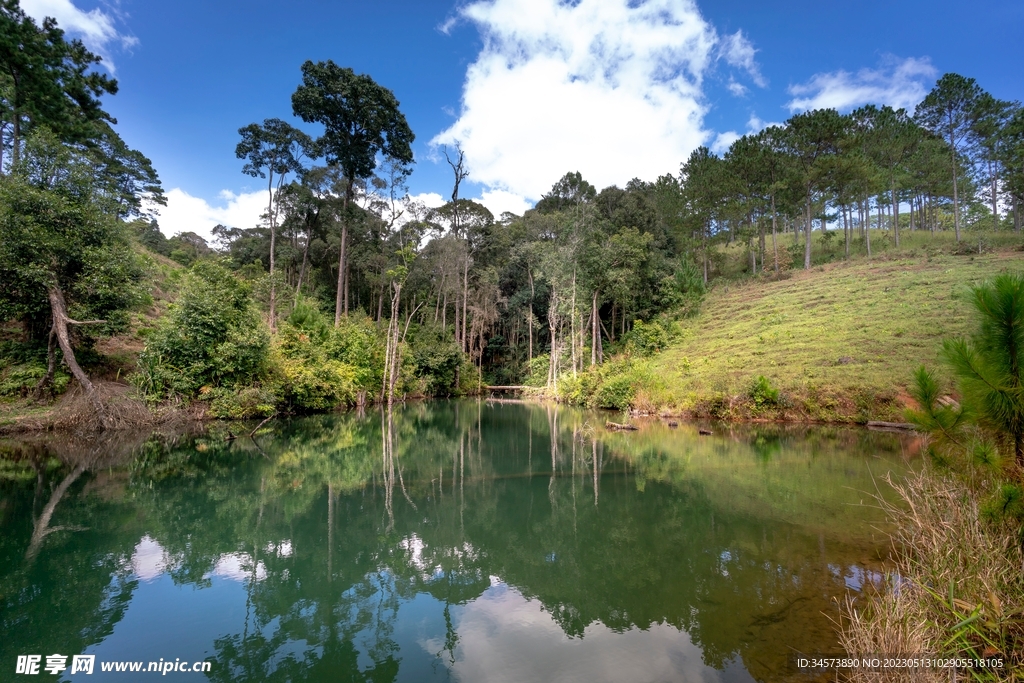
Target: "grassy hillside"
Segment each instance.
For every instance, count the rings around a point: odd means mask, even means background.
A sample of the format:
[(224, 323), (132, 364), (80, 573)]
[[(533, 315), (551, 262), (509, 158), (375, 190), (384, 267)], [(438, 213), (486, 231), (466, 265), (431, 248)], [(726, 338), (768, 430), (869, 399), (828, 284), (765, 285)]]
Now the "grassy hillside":
[[(942, 338), (967, 333), (969, 326), (967, 294), (969, 287), (1002, 271), (1024, 269), (1024, 252), (1003, 251), (978, 255), (920, 255), (881, 260), (829, 264), (806, 271), (794, 271), (788, 279), (777, 281), (755, 279), (717, 287), (709, 293), (698, 316), (683, 322), (683, 334), (670, 348), (649, 361), (650, 384), (639, 388), (633, 405), (642, 410), (726, 417), (806, 418), (833, 421), (864, 421), (870, 419), (899, 419), (909, 399), (905, 389), (914, 369), (922, 363), (937, 367)], [(751, 389), (761, 374), (780, 392), (779, 404), (755, 406)]]

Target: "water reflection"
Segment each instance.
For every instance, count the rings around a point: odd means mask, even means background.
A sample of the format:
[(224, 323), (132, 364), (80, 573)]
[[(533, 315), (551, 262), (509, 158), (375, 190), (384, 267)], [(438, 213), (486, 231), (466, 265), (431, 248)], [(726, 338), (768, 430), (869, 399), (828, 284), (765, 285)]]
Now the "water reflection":
[(461, 403), (415, 405), (384, 412), (278, 422), (252, 442), (216, 431), (105, 443), (21, 442), (4, 444), (0, 469), (0, 668), (26, 653), (96, 654), (99, 660), (210, 659), (216, 681), (625, 680), (798, 680), (789, 666), (790, 653), (835, 651), (835, 597), (873, 581), (886, 548), (876, 510), (858, 504), (886, 470), (902, 471), (911, 442), (857, 430), (715, 427), (711, 438), (655, 425), (636, 433), (606, 433), (602, 416), (547, 407)]

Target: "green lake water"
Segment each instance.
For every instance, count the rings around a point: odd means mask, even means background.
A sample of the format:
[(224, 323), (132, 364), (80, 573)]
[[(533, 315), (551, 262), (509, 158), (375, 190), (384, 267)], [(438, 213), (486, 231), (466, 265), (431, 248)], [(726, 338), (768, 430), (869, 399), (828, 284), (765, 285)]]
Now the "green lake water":
[[(904, 436), (847, 428), (712, 425), (713, 435), (699, 436), (696, 426), (651, 424), (638, 432), (607, 432), (604, 414), (525, 404), (462, 401), (412, 404), (393, 411), (272, 421), (254, 436), (229, 439), (228, 426), (216, 425), (171, 433), (0, 441), (0, 681), (33, 680), (603, 682), (816, 680), (793, 668), (794, 653), (839, 653), (834, 621), (839, 618), (838, 601), (877, 581), (889, 551), (884, 518), (870, 499), (886, 473), (906, 473), (916, 443)], [(209, 661), (207, 673), (103, 672), (103, 662)], [(59, 674), (16, 675), (19, 655), (68, 655), (68, 668)], [(71, 673), (71, 655), (95, 655), (94, 674)]]

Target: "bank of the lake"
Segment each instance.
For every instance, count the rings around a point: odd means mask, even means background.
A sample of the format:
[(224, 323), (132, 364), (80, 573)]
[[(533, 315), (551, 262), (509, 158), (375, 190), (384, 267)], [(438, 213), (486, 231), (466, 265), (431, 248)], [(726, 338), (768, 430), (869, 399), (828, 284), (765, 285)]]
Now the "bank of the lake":
[(899, 479), (913, 466), (913, 439), (854, 428), (717, 425), (712, 436), (700, 436), (695, 427), (652, 425), (639, 433), (606, 433), (602, 414), (548, 405), (456, 401), (410, 404), (393, 410), (272, 421), (250, 438), (227, 439), (227, 425), (209, 423), (158, 437), (107, 434), (89, 442), (53, 435), (1, 441), (0, 570), (3, 630), (0, 663), (30, 652), (96, 655), (98, 661), (180, 659), (210, 662), (212, 680), (567, 680), (825, 681), (795, 669), (793, 652), (841, 652), (835, 622), (846, 595), (859, 595), (886, 570), (889, 548), (886, 518), (869, 500), (877, 479), (889, 472)]

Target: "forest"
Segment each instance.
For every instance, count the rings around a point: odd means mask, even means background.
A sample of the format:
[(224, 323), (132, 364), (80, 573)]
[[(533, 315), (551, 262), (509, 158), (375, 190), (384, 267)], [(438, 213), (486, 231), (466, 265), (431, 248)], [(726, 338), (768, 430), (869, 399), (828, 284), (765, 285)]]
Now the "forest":
[(460, 191), (473, 166), (459, 144), (435, 150), (451, 172), (451, 195), (441, 207), (428, 208), (409, 198), (413, 134), (392, 90), (331, 61), (302, 63), (293, 96), (275, 114), (301, 118), (302, 128), (275, 117), (240, 126), (236, 151), (240, 170), (268, 189), (268, 204), (258, 226), (215, 226), (211, 242), (193, 231), (165, 237), (158, 223), (163, 190), (150, 160), (121, 141), (101, 98), (117, 94), (117, 81), (96, 71), (100, 59), (48, 20), (39, 26), (11, 0), (4, 0), (0, 14), (0, 320), (4, 321), (2, 394), (44, 398), (63, 391), (72, 375), (90, 397), (97, 393), (83, 365), (98, 364), (97, 341), (135, 331), (146, 343), (126, 377), (149, 402), (207, 400), (215, 416), (236, 417), (316, 411), (408, 397), (470, 394), (487, 385), (531, 385), (564, 400), (595, 404), (593, 392), (567, 394), (559, 384), (617, 355), (644, 355), (666, 347), (676, 320), (696, 313), (709, 286), (743, 279), (778, 280), (827, 262), (879, 257), (913, 235), (951, 235), (958, 253), (983, 252), (998, 235), (1020, 233), (1024, 188), (1024, 110), (1019, 103), (999, 100), (970, 78), (951, 73), (941, 77), (914, 112), (869, 104), (844, 115), (833, 109), (811, 110), (736, 140), (722, 156), (700, 146), (673, 173), (600, 189), (571, 169), (525, 215), (495, 215)]

